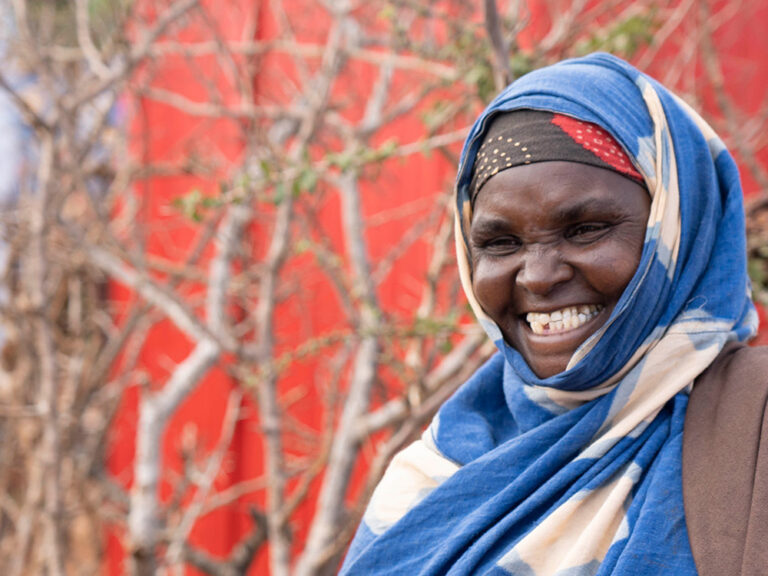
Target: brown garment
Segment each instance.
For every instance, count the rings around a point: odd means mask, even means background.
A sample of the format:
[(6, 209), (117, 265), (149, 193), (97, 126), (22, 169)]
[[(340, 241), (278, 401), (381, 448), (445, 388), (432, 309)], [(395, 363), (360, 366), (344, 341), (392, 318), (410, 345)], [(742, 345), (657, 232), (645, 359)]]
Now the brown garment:
[(695, 382), (685, 420), (683, 443), (683, 491), (686, 519), (693, 556), (700, 576), (768, 576), (768, 411), (768, 347), (750, 348), (741, 344), (728, 344), (712, 365)]

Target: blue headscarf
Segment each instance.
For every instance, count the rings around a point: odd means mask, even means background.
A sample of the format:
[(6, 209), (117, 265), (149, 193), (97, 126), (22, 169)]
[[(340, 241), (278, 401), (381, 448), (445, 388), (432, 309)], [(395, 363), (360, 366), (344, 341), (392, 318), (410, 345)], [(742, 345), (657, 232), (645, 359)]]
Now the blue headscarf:
[[(474, 124), (463, 148), (456, 188), (456, 237), (458, 262), (464, 289), (477, 317), (500, 351), (473, 375), (441, 409), (421, 439), (396, 456), (374, 494), (341, 574), (508, 574), (536, 576), (697, 574), (685, 524), (681, 486), (682, 430), (691, 385), (730, 340), (748, 340), (758, 329), (746, 268), (745, 227), (739, 174), (732, 158), (711, 128), (679, 98), (622, 60), (607, 54), (595, 54), (532, 72), (512, 84), (491, 103)], [(521, 108), (554, 111), (600, 125), (620, 143), (645, 180), (652, 202), (641, 262), (607, 322), (577, 349), (564, 372), (542, 380), (536, 376), (518, 352), (505, 343), (498, 326), (486, 315), (473, 295), (467, 237), (471, 220), (470, 183), (475, 156), (494, 115)]]

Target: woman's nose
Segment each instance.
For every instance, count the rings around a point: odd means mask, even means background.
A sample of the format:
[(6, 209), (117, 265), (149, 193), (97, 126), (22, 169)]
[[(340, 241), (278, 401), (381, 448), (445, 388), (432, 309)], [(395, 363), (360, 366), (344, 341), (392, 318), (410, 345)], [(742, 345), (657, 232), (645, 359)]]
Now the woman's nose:
[(573, 268), (563, 260), (561, 252), (556, 247), (544, 245), (538, 245), (526, 248), (516, 279), (516, 284), (534, 294), (547, 294), (556, 286), (571, 279), (573, 275)]

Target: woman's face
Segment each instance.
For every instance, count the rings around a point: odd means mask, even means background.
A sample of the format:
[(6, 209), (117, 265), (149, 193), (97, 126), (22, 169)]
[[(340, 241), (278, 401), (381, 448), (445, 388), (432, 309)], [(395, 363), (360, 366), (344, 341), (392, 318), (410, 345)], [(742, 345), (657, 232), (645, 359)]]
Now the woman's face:
[(499, 172), (485, 183), (475, 200), (470, 230), (470, 244), (474, 292), (483, 309), (499, 326), (508, 344), (518, 350), (536, 375), (545, 378), (564, 371), (574, 351), (607, 320), (640, 263), (651, 199), (644, 187), (612, 171), (584, 164), (558, 161), (519, 166)]

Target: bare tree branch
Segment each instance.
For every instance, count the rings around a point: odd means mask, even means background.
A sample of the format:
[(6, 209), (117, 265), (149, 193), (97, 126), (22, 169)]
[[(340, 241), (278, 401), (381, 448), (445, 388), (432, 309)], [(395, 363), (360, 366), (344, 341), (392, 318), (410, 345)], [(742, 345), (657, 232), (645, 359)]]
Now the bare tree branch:
[[(168, 419), (176, 408), (195, 388), (204, 374), (213, 366), (220, 354), (221, 348), (214, 339), (205, 334), (199, 334), (195, 349), (176, 369), (164, 388), (157, 393), (145, 392), (140, 404), (135, 463), (135, 478), (131, 496), (131, 510), (129, 518), (129, 528), (133, 549), (131, 553), (134, 572), (139, 575), (153, 574), (156, 569), (155, 553), (160, 528), (157, 517), (158, 503), (158, 482), (162, 467), (161, 442)], [(226, 215), (220, 226), (220, 232), (217, 239), (218, 251), (211, 265), (212, 274), (208, 290), (208, 300), (206, 310), (209, 326), (217, 333), (221, 333), (225, 325), (223, 319), (225, 313), (223, 293), (230, 276), (231, 259), (234, 252), (233, 246), (239, 241), (249, 213), (246, 207), (234, 206)]]
[(202, 512), (205, 502), (212, 487), (213, 482), (220, 469), (223, 458), (231, 443), (240, 412), (240, 406), (242, 399), (242, 394), (239, 389), (235, 389), (230, 395), (224, 417), (221, 435), (217, 446), (209, 458), (202, 475), (202, 481), (198, 486), (194, 499), (187, 507), (181, 521), (175, 530), (166, 555), (171, 565), (177, 564), (177, 568), (183, 571), (183, 565), (179, 564), (182, 560), (183, 547), (197, 519)]
[(85, 58), (92, 72), (98, 77), (104, 79), (109, 75), (110, 71), (108, 66), (101, 61), (101, 56), (94, 43), (91, 35), (90, 28), (89, 8), (86, 0), (75, 0), (75, 7), (77, 34), (79, 44)]
[(500, 91), (509, 84), (512, 78), (512, 74), (509, 63), (509, 47), (503, 33), (501, 20), (495, 0), (483, 0), (484, 21), (487, 35), (491, 43), (494, 81), (497, 91)]

